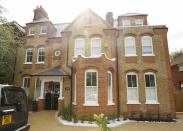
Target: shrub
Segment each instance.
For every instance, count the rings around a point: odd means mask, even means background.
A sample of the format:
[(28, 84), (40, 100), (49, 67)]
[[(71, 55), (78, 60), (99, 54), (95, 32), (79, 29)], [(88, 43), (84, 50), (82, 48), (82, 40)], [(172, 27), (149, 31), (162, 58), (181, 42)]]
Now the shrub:
[(66, 106), (68, 107), (64, 107), (62, 110), (62, 113), (61, 113), (63, 117), (63, 119), (70, 121), (72, 120), (73, 116), (74, 115), (73, 110), (71, 106)]
[(104, 117), (104, 114), (96, 115), (95, 113), (94, 118), (95, 120), (97, 125), (101, 128), (101, 131), (110, 131), (112, 130), (108, 127), (107, 126), (107, 119), (108, 118)]

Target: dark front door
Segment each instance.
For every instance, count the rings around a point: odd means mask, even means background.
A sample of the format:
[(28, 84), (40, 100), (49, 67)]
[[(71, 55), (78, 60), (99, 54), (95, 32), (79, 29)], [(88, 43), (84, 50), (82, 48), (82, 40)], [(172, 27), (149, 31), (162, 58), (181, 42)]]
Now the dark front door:
[(59, 82), (49, 82), (48, 87), (46, 90), (45, 97), (45, 109), (50, 110), (57, 110), (58, 108), (58, 100), (60, 92), (59, 91), (60, 86)]

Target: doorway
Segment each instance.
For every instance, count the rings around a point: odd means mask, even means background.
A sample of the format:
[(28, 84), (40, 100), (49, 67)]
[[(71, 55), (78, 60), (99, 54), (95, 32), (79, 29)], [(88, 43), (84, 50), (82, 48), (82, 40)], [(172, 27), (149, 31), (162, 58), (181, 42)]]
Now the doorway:
[(45, 85), (44, 95), (45, 97), (45, 109), (48, 110), (57, 110), (58, 108), (58, 100), (60, 93), (60, 84), (59, 82), (55, 82), (51, 81), (52, 82), (46, 82)]

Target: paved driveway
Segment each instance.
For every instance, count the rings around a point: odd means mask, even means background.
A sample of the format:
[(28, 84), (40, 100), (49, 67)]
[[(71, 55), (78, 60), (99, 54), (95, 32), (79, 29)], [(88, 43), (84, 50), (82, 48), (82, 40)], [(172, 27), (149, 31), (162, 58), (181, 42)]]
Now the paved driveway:
[[(65, 126), (59, 123), (55, 118), (56, 111), (40, 111), (42, 112), (30, 113), (29, 118), (29, 122), (31, 126), (30, 131), (101, 131), (97, 128), (79, 127)], [(133, 122), (127, 123), (118, 127), (112, 129), (112, 131), (183, 131), (183, 114), (179, 114), (177, 115), (179, 118), (179, 122), (175, 123), (151, 123), (137, 122)]]

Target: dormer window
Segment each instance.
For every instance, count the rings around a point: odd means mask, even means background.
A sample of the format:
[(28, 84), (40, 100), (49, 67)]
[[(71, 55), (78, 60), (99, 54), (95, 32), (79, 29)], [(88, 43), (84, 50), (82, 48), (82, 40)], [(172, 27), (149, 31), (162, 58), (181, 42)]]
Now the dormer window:
[(35, 34), (35, 30), (34, 27), (30, 27), (29, 30), (29, 35), (34, 35)]
[(131, 21), (129, 20), (123, 20), (122, 23), (123, 26), (130, 26), (131, 25)]
[(42, 35), (47, 33), (47, 26), (41, 26), (40, 34)]
[(141, 19), (136, 19), (135, 21), (135, 25), (138, 26), (142, 26), (143, 24), (143, 20)]

